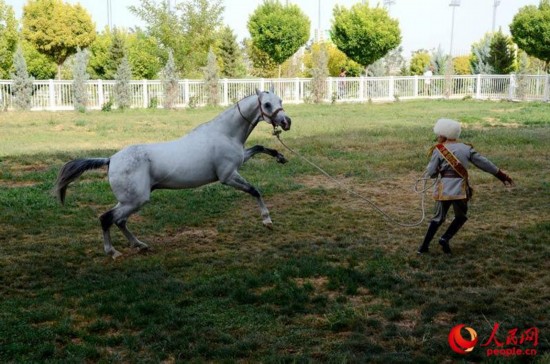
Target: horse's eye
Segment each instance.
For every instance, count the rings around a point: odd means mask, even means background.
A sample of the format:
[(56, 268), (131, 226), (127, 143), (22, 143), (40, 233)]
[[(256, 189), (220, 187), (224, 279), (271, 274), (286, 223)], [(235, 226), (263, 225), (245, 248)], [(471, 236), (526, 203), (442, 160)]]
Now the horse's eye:
[(272, 107), (271, 103), (267, 102), (265, 105), (265, 108), (270, 109)]

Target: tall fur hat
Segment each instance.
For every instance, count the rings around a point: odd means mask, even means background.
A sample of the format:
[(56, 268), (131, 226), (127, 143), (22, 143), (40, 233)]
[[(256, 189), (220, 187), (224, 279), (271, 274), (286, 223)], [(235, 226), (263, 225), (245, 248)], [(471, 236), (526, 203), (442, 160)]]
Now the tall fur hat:
[(459, 122), (451, 119), (446, 119), (442, 118), (442, 119), (437, 120), (433, 130), (434, 130), (435, 134), (439, 136), (443, 136), (449, 139), (458, 139), (460, 135), (461, 131), (461, 126)]

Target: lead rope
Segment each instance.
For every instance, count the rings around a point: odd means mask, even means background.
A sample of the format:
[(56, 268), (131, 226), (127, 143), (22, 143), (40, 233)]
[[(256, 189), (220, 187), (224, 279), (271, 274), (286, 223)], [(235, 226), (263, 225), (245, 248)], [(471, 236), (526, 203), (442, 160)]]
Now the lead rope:
[[(292, 153), (299, 157), (316, 169), (344, 190), (367, 203), (390, 222), (391, 222), (402, 227), (413, 227), (421, 225), (425, 219), (425, 192), (434, 186), (436, 182), (435, 180), (430, 186), (427, 186), (427, 181), (431, 178), (427, 177), (425, 172), (421, 177), (417, 179), (414, 185), (414, 192), (421, 195), (421, 208), (422, 216), (419, 222), (410, 224), (402, 223), (394, 219), (370, 200), (362, 195), (347, 187), (323, 169), (308, 159), (285, 144), (280, 137), (281, 130), (274, 128), (273, 134), (284, 147)], [(423, 182), (423, 186), (419, 190), (418, 186), (420, 182)]]

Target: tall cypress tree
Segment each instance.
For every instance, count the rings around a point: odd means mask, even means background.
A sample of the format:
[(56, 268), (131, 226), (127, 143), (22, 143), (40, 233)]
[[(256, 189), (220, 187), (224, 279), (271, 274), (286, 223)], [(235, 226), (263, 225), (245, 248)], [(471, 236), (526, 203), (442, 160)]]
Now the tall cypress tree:
[(513, 43), (510, 37), (504, 35), (500, 29), (498, 32), (494, 34), (490, 44), (489, 61), (496, 74), (508, 74), (515, 71), (516, 58)]
[(204, 68), (204, 79), (207, 95), (207, 105), (217, 106), (219, 103), (219, 89), (218, 85), (219, 81), (219, 68), (217, 62), (216, 56), (211, 47), (207, 58), (207, 64)]
[(111, 36), (111, 44), (109, 48), (108, 55), (105, 66), (105, 79), (114, 79), (117, 72), (119, 66), (123, 58), (126, 54), (125, 45), (125, 40), (123, 35), (121, 31), (115, 28)]
[(179, 86), (176, 67), (172, 50), (170, 48), (168, 55), (168, 60), (163, 70), (162, 75), (163, 79), (162, 80), (164, 96), (164, 102), (163, 104), (164, 108), (169, 109), (173, 108), (179, 96)]
[(221, 33), (221, 43), (219, 47), (219, 53), (223, 66), (221, 73), (222, 77), (232, 78), (236, 78), (241, 76), (245, 73), (242, 58), (242, 53), (236, 40), (236, 36), (231, 28), (225, 27)]
[(78, 48), (73, 68), (73, 102), (75, 110), (85, 112), (87, 103), (87, 88), (86, 84), (89, 79), (89, 75), (87, 72), (88, 56), (88, 52), (79, 48)]
[(131, 67), (129, 63), (128, 59), (126, 55), (124, 55), (118, 68), (115, 77), (116, 82), (114, 88), (115, 96), (115, 100), (119, 109), (124, 109), (130, 107), (132, 100), (132, 96), (130, 82), (132, 76)]
[(34, 77), (29, 76), (25, 59), (21, 47), (19, 46), (14, 56), (14, 63), (15, 73), (10, 76), (13, 80), (12, 88), (12, 92), (14, 96), (14, 100), (13, 100), (15, 108), (19, 110), (29, 110), (31, 106), (33, 90), (33, 85)]

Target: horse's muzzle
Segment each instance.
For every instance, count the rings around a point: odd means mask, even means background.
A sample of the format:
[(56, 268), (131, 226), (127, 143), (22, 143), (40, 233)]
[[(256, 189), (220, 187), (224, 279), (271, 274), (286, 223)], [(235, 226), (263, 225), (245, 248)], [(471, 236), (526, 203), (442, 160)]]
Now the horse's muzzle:
[(285, 115), (283, 120), (280, 123), (281, 128), (286, 131), (290, 130), (291, 124), (291, 119)]

